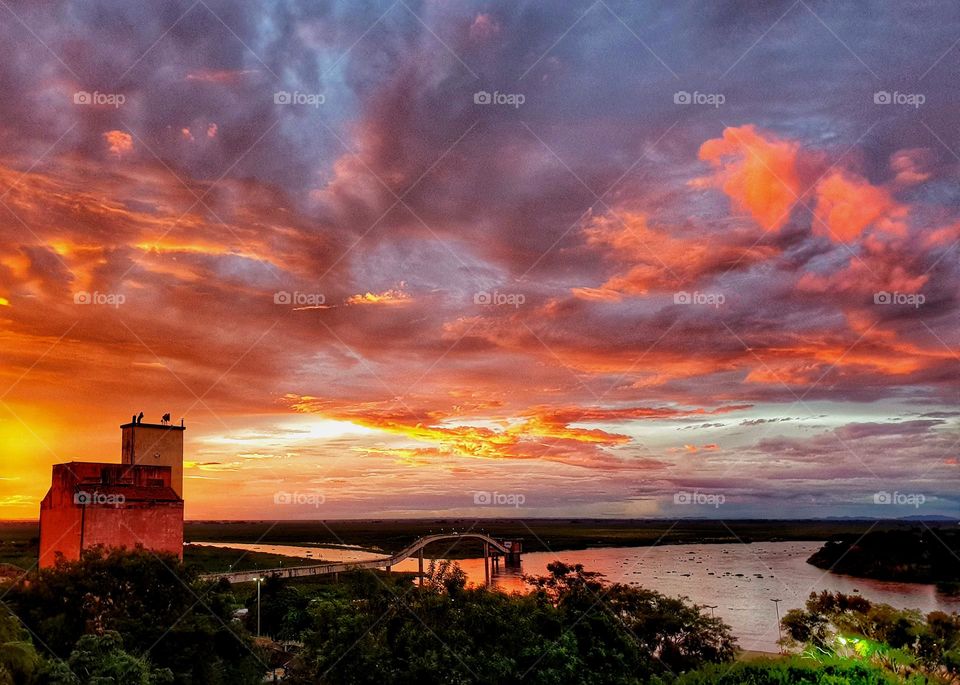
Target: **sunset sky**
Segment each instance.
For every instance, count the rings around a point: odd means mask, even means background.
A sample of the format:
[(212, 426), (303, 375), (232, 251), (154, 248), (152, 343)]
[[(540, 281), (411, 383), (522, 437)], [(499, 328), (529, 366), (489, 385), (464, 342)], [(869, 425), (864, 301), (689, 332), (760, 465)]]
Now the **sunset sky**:
[[(148, 422), (168, 411), (185, 425), (187, 518), (309, 518), (434, 516), (955, 516), (960, 510), (960, 183), (960, 5), (950, 2), (881, 3), (865, 14), (856, 4), (810, 0), (758, 2), (552, 2), (413, 0), (362, 2), (35, 2), (4, 0), (0, 13), (0, 519), (35, 519), (55, 462), (120, 459), (120, 424), (142, 409)], [(883, 493), (921, 496), (922, 504), (884, 504)]]

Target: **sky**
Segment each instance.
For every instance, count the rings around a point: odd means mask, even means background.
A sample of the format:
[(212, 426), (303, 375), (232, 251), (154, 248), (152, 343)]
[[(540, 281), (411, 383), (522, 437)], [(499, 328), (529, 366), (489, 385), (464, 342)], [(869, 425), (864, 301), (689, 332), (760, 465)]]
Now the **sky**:
[(957, 515), (960, 510), (960, 308), (960, 88), (960, 5), (950, 2), (876, 3), (870, 7), (814, 0), (754, 2), (487, 1), (261, 2), (206, 0), (149, 3), (4, 0), (0, 19), (0, 519), (35, 519), (54, 463), (76, 460), (120, 461), (120, 424), (139, 411), (155, 423), (165, 411), (186, 422), (186, 516), (193, 519), (294, 519), (444, 516), (587, 517), (764, 517)]

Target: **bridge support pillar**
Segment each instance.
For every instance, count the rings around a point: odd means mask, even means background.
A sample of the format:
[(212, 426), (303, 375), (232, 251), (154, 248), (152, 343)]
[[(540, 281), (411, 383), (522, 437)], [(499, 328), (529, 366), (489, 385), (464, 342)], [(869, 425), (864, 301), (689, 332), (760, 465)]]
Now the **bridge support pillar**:
[(485, 582), (486, 586), (490, 587), (491, 575), (491, 571), (489, 543), (484, 542), (483, 546), (484, 556), (484, 560)]

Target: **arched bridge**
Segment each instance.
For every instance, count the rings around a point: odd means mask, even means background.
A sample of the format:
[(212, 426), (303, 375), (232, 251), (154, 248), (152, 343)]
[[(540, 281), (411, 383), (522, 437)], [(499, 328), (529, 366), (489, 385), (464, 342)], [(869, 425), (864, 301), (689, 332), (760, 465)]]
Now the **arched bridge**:
[(251, 582), (269, 576), (287, 579), (340, 573), (358, 570), (383, 568), (388, 569), (417, 554), (420, 560), (419, 569), (422, 577), (423, 571), (423, 549), (434, 542), (445, 540), (477, 539), (484, 543), (484, 557), (486, 574), (489, 580), (489, 571), (487, 564), (491, 550), (513, 560), (519, 560), (520, 546), (518, 542), (506, 542), (498, 540), (486, 534), (468, 532), (461, 533), (435, 534), (421, 538), (394, 555), (372, 560), (352, 562), (341, 562), (307, 566), (279, 568), (255, 571), (242, 571), (202, 575), (203, 579), (216, 580), (225, 579), (233, 583)]

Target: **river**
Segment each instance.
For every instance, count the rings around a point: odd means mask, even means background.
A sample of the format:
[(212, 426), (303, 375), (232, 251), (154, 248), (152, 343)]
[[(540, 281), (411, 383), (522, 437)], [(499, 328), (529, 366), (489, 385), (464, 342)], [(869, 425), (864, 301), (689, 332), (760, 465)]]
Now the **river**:
[[(748, 544), (707, 544), (596, 548), (585, 550), (524, 553), (521, 569), (501, 567), (492, 577), (493, 584), (506, 591), (524, 590), (522, 574), (543, 575), (548, 563), (558, 559), (570, 564), (583, 564), (586, 569), (603, 573), (608, 581), (640, 585), (669, 596), (685, 596), (699, 605), (715, 605), (714, 612), (730, 625), (743, 649), (777, 652), (777, 609), (782, 614), (789, 609), (801, 607), (811, 591), (827, 590), (861, 594), (874, 601), (887, 603), (899, 608), (916, 608), (925, 612), (935, 610), (960, 611), (960, 597), (940, 594), (933, 585), (878, 581), (833, 574), (807, 564), (806, 559), (822, 545), (817, 542), (764, 542)], [(377, 558), (383, 555), (354, 549), (223, 543), (195, 543), (300, 557), (304, 556), (331, 561), (356, 561)], [(457, 561), (467, 574), (471, 582), (484, 583), (483, 559), (462, 559)], [(417, 571), (417, 559), (411, 558), (393, 568), (400, 571)], [(782, 599), (778, 607), (771, 599)]]

